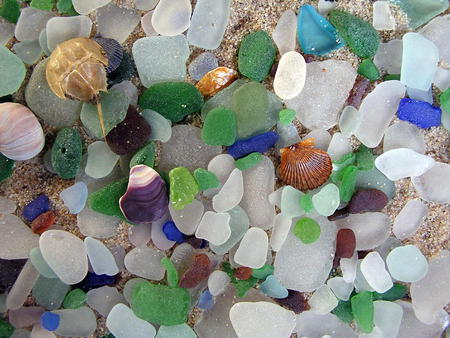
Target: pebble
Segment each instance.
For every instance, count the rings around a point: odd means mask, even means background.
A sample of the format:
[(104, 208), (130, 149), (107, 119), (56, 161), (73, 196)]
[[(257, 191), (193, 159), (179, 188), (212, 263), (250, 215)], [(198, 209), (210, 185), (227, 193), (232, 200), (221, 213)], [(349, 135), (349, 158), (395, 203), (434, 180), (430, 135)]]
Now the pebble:
[(111, 0), (95, 0), (91, 1), (81, 0), (72, 0), (73, 8), (74, 6), (75, 11), (79, 13), (79, 14), (86, 15), (101, 7), (106, 6), (109, 2), (110, 4)]
[[(304, 244), (290, 231), (285, 242), (275, 257), (274, 265), (275, 269), (274, 274), (286, 288), (302, 292), (309, 292), (313, 291), (324, 284), (332, 267), (333, 259), (335, 248), (336, 228), (333, 222), (329, 222), (325, 217), (320, 216), (314, 220), (320, 225), (321, 231), (319, 239), (315, 242), (311, 244)], [(307, 261), (303, 257), (308, 257)]]
[(374, 323), (375, 327), (379, 329), (383, 335), (393, 337), (397, 337), (399, 332), (403, 317), (403, 310), (401, 306), (393, 302), (379, 300), (374, 302)]
[(427, 102), (419, 101), (406, 98), (402, 98), (400, 102), (398, 109), (398, 116), (400, 120), (407, 121), (421, 128), (429, 128), (435, 126), (439, 126), (441, 123), (441, 108), (433, 106)]
[(375, 189), (366, 189), (357, 191), (353, 196), (348, 205), (349, 212), (354, 214), (369, 211), (375, 212), (380, 211), (386, 206), (388, 202), (388, 198), (385, 193), (379, 190)]
[(64, 283), (57, 278), (50, 279), (40, 276), (34, 284), (32, 290), (32, 294), (37, 304), (49, 310), (54, 310), (60, 308), (66, 295), (70, 288), (70, 286)]
[(84, 241), (86, 248), (88, 257), (91, 265), (94, 272), (99, 275), (104, 274), (111, 276), (116, 275), (119, 271), (116, 263), (114, 257), (107, 247), (101, 242), (91, 237), (85, 237)]
[(283, 100), (287, 100), (292, 99), (299, 95), (305, 85), (306, 73), (306, 63), (302, 55), (294, 51), (291, 51), (284, 54), (281, 58), (279, 62), (273, 85), (275, 93)]
[(380, 39), (378, 33), (371, 24), (349, 13), (339, 10), (332, 10), (329, 15), (329, 19), (331, 23), (337, 30), (340, 35), (352, 52), (353, 52), (358, 56), (362, 58), (372, 58), (376, 53), (380, 43)]
[(334, 50), (343, 47), (344, 43), (334, 27), (323, 17), (319, 14), (313, 6), (309, 5), (302, 5), (299, 12), (298, 19), (298, 36), (301, 47), (304, 53), (315, 55), (324, 55), (329, 53)]
[(388, 197), (388, 198), (392, 199), (395, 193), (395, 184), (384, 175), (377, 169), (373, 168), (372, 170), (362, 170), (358, 171), (357, 176), (356, 185), (355, 189), (363, 189), (374, 188), (383, 191)]
[(281, 284), (278, 279), (277, 280), (273, 275), (267, 277), (265, 281), (261, 283), (260, 288), (261, 292), (262, 292), (268, 296), (273, 298), (280, 299), (286, 298), (288, 295), (288, 290), (282, 285)]
[(215, 174), (209, 171), (202, 168), (199, 168), (194, 171), (194, 176), (200, 190), (205, 191), (205, 190), (214, 189), (219, 187), (221, 183)]
[(37, 62), (41, 58), (42, 54), (42, 50), (37, 39), (33, 41), (25, 41), (16, 43), (12, 48), (16, 55), (27, 65), (31, 65)]
[(376, 292), (383, 293), (389, 290), (393, 285), (391, 277), (387, 271), (383, 260), (378, 252), (370, 252), (361, 262), (361, 271), (364, 277), (368, 283)]
[(432, 105), (434, 101), (433, 96), (432, 90), (431, 86), (428, 90), (424, 91), (408, 87), (407, 88), (407, 94), (409, 98), (414, 100), (426, 102)]
[(388, 255), (386, 259), (386, 263), (390, 273), (395, 280), (406, 282), (416, 282), (422, 279), (426, 274), (428, 270), (428, 264), (427, 260), (418, 248), (413, 245), (407, 245), (405, 246), (400, 246), (393, 249)]
[(385, 71), (389, 74), (400, 74), (401, 72), (402, 61), (403, 49), (403, 41), (398, 39), (394, 39), (385, 43), (381, 43), (379, 48), (373, 59), (374, 64), (381, 70)]
[(114, 276), (102, 275), (98, 275), (93, 272), (88, 272), (87, 276), (85, 278), (82, 282), (77, 284), (76, 287), (77, 287), (86, 292), (93, 289), (101, 287), (106, 285), (111, 286), (113, 286), (117, 284), (118, 279), (118, 275)]
[(164, 254), (158, 250), (152, 248), (146, 247), (139, 247), (131, 250), (125, 257), (125, 266), (129, 272), (137, 276), (152, 280), (158, 281), (164, 278), (165, 269), (161, 266), (161, 260), (164, 256)]
[(270, 337), (289, 338), (294, 329), (296, 324), (295, 315), (292, 311), (287, 310), (278, 305), (268, 302), (262, 301), (260, 302), (240, 302), (233, 305), (230, 310), (229, 315), (232, 325), (236, 333), (240, 337)]
[(208, 289), (212, 296), (218, 296), (224, 292), (230, 283), (231, 280), (228, 274), (223, 271), (219, 270), (215, 270), (209, 275), (208, 282)]
[(275, 209), (269, 202), (268, 197), (274, 190), (275, 175), (273, 162), (267, 157), (263, 155), (263, 160), (253, 167), (243, 172), (244, 186), (244, 193), (240, 205), (246, 212), (250, 220), (250, 225), (267, 230), (273, 226), (275, 218)]
[(120, 219), (118, 218), (102, 214), (94, 211), (87, 207), (80, 212), (77, 216), (77, 225), (80, 232), (85, 236), (89, 236), (97, 238), (109, 238), (114, 236), (117, 232)]
[(37, 246), (39, 240), (39, 236), (33, 233), (30, 228), (21, 221), (21, 219), (14, 215), (3, 215), (0, 219), (0, 229), (3, 234), (1, 239), (0, 254), (0, 259), (21, 259), (28, 258), (31, 249)]
[(308, 302), (311, 308), (311, 312), (324, 315), (331, 312), (338, 304), (338, 300), (331, 290), (327, 285), (323, 285), (316, 290), (312, 295)]
[[(279, 149), (287, 147), (297, 143), (301, 141), (298, 131), (296, 127), (293, 123), (290, 123), (286, 125), (280, 122), (277, 123), (276, 131), (279, 137), (277, 142), (276, 144), (276, 148)], [(294, 111), (293, 111), (295, 116), (296, 112)]]
[(410, 3), (404, 0), (397, 0), (396, 2), (400, 7), (403, 12), (407, 15), (408, 19), (409, 27), (415, 29), (426, 23), (431, 19), (443, 12), (448, 8), (448, 3), (439, 1), (432, 6), (428, 6), (422, 2), (414, 3)]
[(268, 246), (268, 239), (267, 235), (263, 230), (259, 228), (254, 227), (247, 230), (247, 231), (242, 239), (236, 252), (234, 256), (235, 262), (241, 265), (256, 269), (261, 268), (266, 261)]
[(87, 292), (87, 299), (86, 303), (93, 309), (97, 311), (102, 317), (107, 317), (112, 308), (116, 305), (120, 303), (124, 303), (125, 300), (122, 294), (121, 295), (115, 287), (104, 286), (99, 288), (94, 289)]
[(146, 11), (151, 10), (155, 8), (159, 1), (160, 0), (134, 0), (135, 7), (140, 10)]
[[(403, 54), (401, 72), (401, 82), (406, 86), (425, 91), (429, 89), (433, 81), (439, 59), (439, 51), (434, 43), (421, 35), (410, 31), (403, 36)], [(418, 70), (416, 66), (419, 61), (422, 66)]]
[(371, 59), (364, 59), (359, 65), (357, 70), (358, 74), (366, 78), (371, 81), (375, 81), (379, 79), (381, 75), (378, 69)]
[(238, 67), (241, 74), (253, 81), (260, 82), (267, 77), (274, 62), (275, 61), (276, 49), (274, 44), (267, 32), (260, 30), (249, 34), (244, 37), (241, 42), (238, 54)]
[(339, 206), (340, 200), (339, 194), (339, 190), (337, 186), (331, 183), (329, 183), (321, 188), (319, 192), (312, 196), (312, 202), (315, 210), (321, 215), (325, 216), (329, 216), (333, 214)]
[(40, 215), (50, 210), (50, 203), (49, 198), (45, 195), (42, 194), (37, 197), (30, 202), (25, 206), (23, 210), (22, 215), (26, 220), (31, 222), (35, 219)]
[(356, 245), (356, 240), (355, 233), (351, 229), (347, 229), (343, 228), (345, 229), (341, 229), (337, 232), (336, 245), (336, 257), (342, 258), (346, 258), (350, 259), (353, 255), (355, 251)]
[(398, 121), (391, 125), (386, 131), (384, 136), (383, 147), (383, 151), (386, 152), (393, 149), (402, 148), (408, 148), (413, 150), (418, 153), (423, 154), (425, 153), (425, 144), (424, 137), (419, 128), (412, 124), (408, 122), (404, 121)]
[(70, 309), (56, 310), (52, 312), (60, 316), (60, 325), (55, 332), (57, 335), (64, 336), (89, 336), (95, 331), (97, 327), (96, 316), (92, 310), (87, 307), (82, 307), (78, 309)]
[(80, 169), (82, 158), (82, 141), (80, 135), (76, 129), (72, 128), (64, 128), (59, 131), (53, 144), (51, 156), (52, 165), (55, 172), (63, 179), (71, 179), (75, 177)]
[(231, 146), (227, 148), (227, 152), (231, 155), (236, 159), (243, 157), (251, 153), (256, 152), (264, 153), (269, 149), (275, 145), (279, 138), (279, 135), (275, 132), (270, 131), (265, 133), (254, 136), (244, 140), (240, 140), (236, 142)]
[(63, 201), (64, 205), (68, 208), (71, 214), (77, 214), (81, 212), (85, 207), (86, 202), (88, 197), (88, 188), (84, 182), (78, 182), (73, 185), (61, 191), (60, 197)]
[(219, 255), (222, 255), (228, 252), (240, 241), (247, 231), (250, 221), (245, 211), (241, 207), (237, 206), (227, 212), (231, 217), (229, 223), (231, 233), (227, 241), (220, 245), (215, 245), (212, 243), (209, 244), (210, 249), (215, 253)]
[(154, 11), (152, 19), (152, 24), (156, 32), (164, 36), (175, 36), (180, 34), (187, 30), (191, 23), (190, 19), (192, 11), (192, 7), (190, 1), (186, 0), (177, 0), (173, 1), (167, 0), (160, 0)]
[(202, 79), (204, 75), (211, 71), (219, 66), (218, 61), (215, 55), (209, 52), (204, 52), (195, 58), (194, 58), (190, 64), (189, 63), (188, 70), (189, 74), (194, 80), (198, 81)]
[(172, 207), (172, 205), (169, 205), (169, 209), (171, 216), (177, 227), (180, 231), (186, 235), (190, 235), (194, 234), (202, 218), (204, 212), (204, 208), (203, 203), (197, 200), (193, 200), (191, 203), (187, 204), (184, 208), (179, 210)]
[(82, 307), (85, 303), (87, 299), (86, 293), (83, 290), (79, 289), (72, 289), (65, 297), (63, 303), (63, 307), (67, 309), (76, 309)]
[(142, 338), (146, 337), (153, 338), (156, 334), (156, 330), (153, 325), (144, 320), (137, 317), (130, 308), (123, 304), (118, 303), (114, 306), (109, 313), (106, 322), (106, 326), (111, 333), (117, 338), (123, 338), (131, 336), (137, 338)]
[[(50, 267), (63, 282), (67, 284), (75, 284), (83, 280), (87, 273), (88, 269), (88, 262), (85, 245), (79, 238), (68, 232), (60, 230), (48, 230), (42, 234), (39, 240), (39, 247), (45, 260)], [(64, 253), (68, 251), (71, 253), (70, 258)]]
[(46, 58), (35, 66), (25, 90), (25, 98), (27, 105), (36, 115), (55, 128), (70, 127), (79, 119), (82, 103), (78, 101), (61, 99), (55, 95), (49, 87), (47, 83), (45, 72), (47, 61)]
[(382, 1), (375, 1), (373, 4), (373, 26), (376, 30), (380, 31), (387, 30), (394, 30), (396, 25), (395, 19), (391, 12), (388, 2)]
[(176, 227), (175, 223), (171, 221), (167, 221), (163, 226), (162, 230), (166, 236), (168, 240), (173, 241), (178, 243), (182, 243), (185, 242), (185, 237), (183, 233)]
[(402, 178), (414, 176), (420, 176), (435, 165), (435, 162), (433, 158), (418, 153), (408, 148), (399, 148), (397, 149), (389, 150), (375, 159), (375, 166), (392, 181), (398, 180)]
[[(182, 35), (177, 35), (172, 37), (162, 36), (158, 36), (142, 38), (135, 41), (132, 48), (132, 52), (142, 85), (148, 88), (156, 82), (167, 81), (183, 81), (186, 76), (186, 62), (190, 54), (188, 43), (186, 37)], [(162, 111), (155, 110), (162, 114)]]
[(338, 133), (334, 133), (328, 146), (327, 152), (333, 161), (338, 161), (345, 155), (351, 152), (352, 148), (350, 143), (347, 137), (343, 136), (341, 133), (337, 132)]
[(138, 11), (117, 6), (111, 3), (109, 5), (102, 7), (97, 10), (97, 21), (98, 33), (104, 38), (114, 39), (121, 44), (125, 42), (130, 35), (134, 30), (140, 21), (140, 15)]
[(215, 108), (209, 112), (205, 119), (202, 131), (202, 139), (205, 144), (219, 146), (219, 145), (230, 146), (235, 142), (237, 129), (236, 120), (236, 116), (234, 112), (226, 108)]
[(54, 17), (47, 21), (46, 25), (47, 45), (50, 51), (52, 51), (61, 43), (70, 39), (80, 37), (89, 37), (91, 33), (92, 26), (93, 24), (91, 20), (88, 16), (80, 15), (81, 16), (59, 17)]
[(160, 327), (157, 335), (156, 338), (196, 338), (197, 336), (190, 326), (185, 323), (183, 324), (171, 326), (162, 326)]
[(201, 0), (196, 3), (191, 20), (191, 24), (187, 33), (188, 44), (208, 50), (214, 50), (218, 48), (222, 42), (225, 31), (228, 24), (230, 13), (230, 0)]
[(30, 260), (33, 265), (39, 272), (39, 274), (46, 278), (52, 279), (54, 278), (58, 278), (58, 277), (48, 265), (43, 257), (39, 248), (32, 248), (29, 255), (30, 256)]
[(307, 217), (303, 217), (298, 220), (295, 225), (293, 229), (294, 235), (300, 239), (302, 243), (306, 244), (310, 244), (315, 242), (319, 239), (321, 231), (319, 224), (313, 219)]
[(23, 306), (33, 286), (36, 282), (39, 276), (38, 272), (33, 266), (29, 260), (28, 260), (23, 267), (18, 276), (12, 287), (9, 291), (6, 297), (6, 305), (7, 309), (12, 310), (18, 309)]
[[(109, 92), (100, 94), (100, 98), (103, 115), (103, 121), (105, 130), (105, 134), (107, 134), (115, 127), (125, 119), (129, 105), (129, 99), (126, 94), (117, 89), (111, 89)], [(98, 139), (104, 138), (103, 131), (98, 117), (97, 106), (88, 103), (84, 103), (81, 110), (80, 117), (84, 127), (87, 129), (90, 135)]]
[(363, 101), (359, 110), (361, 117), (359, 125), (354, 134), (364, 145), (370, 148), (374, 148), (381, 142), (384, 133), (388, 127), (398, 107), (401, 98), (403, 98), (405, 94), (405, 86), (399, 81), (393, 80), (380, 83), (375, 88)]
[(158, 35), (153, 26), (152, 22), (154, 11), (155, 10), (152, 10), (148, 12), (141, 18), (141, 25), (142, 29), (147, 37), (156, 36)]
[(348, 138), (349, 137), (354, 134), (354, 133), (358, 126), (360, 119), (359, 111), (354, 107), (352, 106), (345, 106), (340, 116), (338, 124), (340, 130), (343, 135)]
[(442, 203), (450, 203), (450, 183), (449, 179), (450, 175), (450, 166), (449, 164), (437, 162), (433, 167), (420, 176), (412, 178), (412, 182), (416, 190), (421, 198), (429, 202)]
[(297, 316), (297, 324), (296, 331), (298, 335), (303, 335), (309, 337), (314, 337), (321, 338), (327, 335), (339, 337), (354, 338), (358, 337), (358, 336), (349, 325), (341, 320), (335, 315), (330, 313), (323, 315), (317, 314), (311, 311), (304, 311)]
[(43, 328), (49, 331), (54, 331), (59, 327), (60, 323), (60, 316), (57, 314), (50, 312), (44, 312), (40, 318), (40, 323)]
[(223, 244), (230, 238), (231, 234), (231, 230), (229, 225), (231, 216), (227, 213), (216, 213), (211, 211), (207, 211), (203, 216), (194, 235), (198, 238), (205, 239), (213, 244), (218, 246)]
[(294, 51), (296, 46), (297, 26), (297, 18), (295, 13), (291, 10), (286, 10), (281, 16), (272, 34), (273, 41), (274, 41), (278, 48), (280, 55), (284, 54), (291, 51)]
[(389, 237), (391, 225), (390, 219), (386, 214), (378, 212), (367, 212), (360, 214), (352, 214), (345, 218), (334, 221), (339, 229), (350, 229), (354, 232), (356, 239), (356, 250), (370, 250), (380, 245)]
[(326, 130), (336, 125), (338, 119), (338, 115), (341, 111), (355, 82), (356, 76), (356, 71), (349, 62), (329, 59), (325, 61), (317, 61), (308, 63), (306, 67), (306, 83), (312, 84), (305, 87), (298, 96), (290, 100), (285, 101), (286, 107), (297, 111), (297, 117), (304, 126), (309, 129), (321, 129)]
[[(131, 159), (129, 165), (130, 169), (135, 166), (138, 165), (145, 165), (151, 168), (155, 167), (156, 149), (156, 144), (153, 142), (149, 142), (148, 144), (136, 152)], [(153, 133), (153, 128), (152, 131)]]
[(275, 215), (275, 221), (270, 240), (270, 245), (273, 251), (278, 252), (286, 240), (288, 234), (291, 227), (292, 222), (291, 218), (287, 217), (282, 214)]
[(45, 55), (48, 56), (52, 53), (51, 52), (48, 48), (47, 43), (47, 37), (46, 30), (45, 28), (41, 30), (38, 41), (41, 48)]
[(142, 224), (136, 225), (132, 227), (128, 230), (128, 238), (131, 244), (136, 247), (146, 246), (147, 244), (151, 239), (152, 224), (146, 223), (148, 224)]
[(394, 221), (393, 228), (393, 232), (395, 237), (402, 240), (413, 236), (420, 227), (425, 219), (428, 212), (428, 208), (425, 203), (419, 200), (409, 200), (406, 204), (396, 217)]
[(280, 305), (287, 309), (292, 311), (297, 314), (301, 313), (310, 309), (310, 308), (304, 295), (304, 294), (297, 291), (292, 290), (288, 289), (288, 296), (282, 299), (275, 299), (276, 302)]
[(114, 167), (119, 159), (119, 155), (113, 153), (105, 142), (101, 141), (96, 141), (88, 146), (88, 156), (87, 163), (85, 169), (86, 174), (91, 177), (97, 179), (105, 177), (109, 175), (112, 171)]
[(172, 135), (172, 131), (171, 126), (172, 125), (171, 121), (166, 119), (165, 117), (158, 113), (154, 111), (149, 109), (145, 109), (145, 110), (141, 112), (141, 115), (151, 127), (151, 131), (149, 139), (155, 141), (160, 141), (164, 143), (169, 141)]
[[(202, 119), (204, 120), (208, 112), (215, 108), (222, 107), (229, 108), (227, 109), (232, 109), (232, 101), (235, 91), (241, 87), (248, 82), (242, 79), (238, 79), (233, 82), (227, 87), (218, 92), (212, 97), (208, 99), (205, 103), (202, 108)], [(274, 96), (276, 94), (271, 94)]]
[(351, 298), (351, 306), (354, 317), (360, 331), (367, 333), (371, 333), (374, 328), (373, 320), (374, 314), (374, 307), (373, 302), (372, 295), (369, 291), (365, 291), (358, 294)]
[(198, 186), (194, 178), (186, 167), (178, 167), (173, 169), (169, 172), (170, 188), (170, 203), (173, 208), (177, 210), (183, 209), (184, 207), (192, 202), (199, 191)]
[(279, 112), (279, 123), (280, 121), (282, 125), (290, 125), (293, 121), (295, 118), (296, 114), (295, 110), (289, 109), (284, 109)]
[(442, 15), (444, 16), (439, 16), (435, 18), (428, 23), (418, 31), (421, 35), (432, 41), (439, 49), (439, 55), (441, 60), (448, 64), (450, 61), (450, 51), (447, 45), (441, 40), (444, 36), (446, 30), (448, 30), (450, 22), (450, 15)]
[(8, 319), (11, 325), (17, 329), (21, 328), (25, 328), (39, 323), (41, 315), (43, 314), (45, 310), (43, 308), (34, 306), (24, 307), (14, 310), (9, 311)]
[(338, 276), (336, 277), (331, 278), (327, 281), (327, 285), (332, 291), (338, 299), (346, 301), (349, 300), (351, 294), (353, 290), (353, 284), (351, 283), (347, 283), (344, 279), (343, 277)]
[(14, 24), (9, 22), (2, 17), (0, 17), (0, 45), (6, 45), (9, 41), (14, 35), (15, 30), (15, 26)]
[(0, 67), (2, 70), (1, 74), (3, 79), (0, 85), (0, 97), (15, 93), (19, 89), (23, 82), (25, 77), (25, 67), (21, 59), (5, 47), (0, 45)]
[(244, 192), (243, 175), (241, 169), (235, 168), (231, 173), (229, 177), (225, 183), (220, 190), (218, 194), (213, 197), (213, 207), (216, 212), (225, 212), (232, 209), (240, 203), (242, 199)]
[(208, 255), (204, 254), (199, 254), (193, 256), (191, 264), (189, 268), (184, 273), (181, 277), (179, 282), (179, 286), (183, 288), (193, 288), (200, 284), (203, 281), (207, 279), (211, 272), (211, 263)]
[(410, 294), (412, 301), (412, 306), (417, 319), (422, 322), (429, 325), (437, 322), (443, 308), (450, 301), (450, 294), (447, 281), (450, 275), (450, 254), (448, 251), (442, 250), (438, 256), (430, 260), (428, 264), (428, 272), (424, 278), (417, 282), (412, 283), (410, 289)]

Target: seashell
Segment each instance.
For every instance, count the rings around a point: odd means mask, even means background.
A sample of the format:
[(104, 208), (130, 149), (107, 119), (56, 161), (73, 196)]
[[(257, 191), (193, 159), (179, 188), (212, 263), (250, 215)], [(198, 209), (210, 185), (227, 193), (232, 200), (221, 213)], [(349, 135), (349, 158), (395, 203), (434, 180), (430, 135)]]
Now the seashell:
[(306, 140), (282, 149), (280, 150), (281, 156), (281, 162), (278, 168), (278, 173), (281, 179), (286, 183), (300, 190), (311, 190), (320, 186), (326, 182), (331, 174), (332, 170), (332, 162), (330, 156), (324, 151), (314, 148), (314, 138), (310, 138)]
[(101, 46), (108, 58), (109, 62), (108, 67), (105, 69), (108, 74), (112, 72), (117, 69), (122, 61), (123, 57), (123, 49), (119, 42), (113, 39), (97, 37), (97, 38), (92, 39), (96, 42)]
[(235, 70), (225, 67), (219, 67), (212, 70), (205, 74), (201, 80), (196, 84), (197, 89), (205, 96), (211, 96), (232, 84), (237, 78), (238, 74)]
[(54, 94), (63, 99), (76, 99), (85, 102), (89, 102), (94, 104), (98, 103), (100, 91), (107, 91), (107, 85), (106, 68), (110, 64), (103, 49), (98, 43), (91, 39), (85, 38), (75, 38), (59, 44), (50, 56), (46, 68), (46, 75), (47, 81)]
[(32, 158), (38, 154), (43, 149), (45, 142), (43, 131), (39, 122), (32, 111), (25, 106), (15, 103), (0, 103), (0, 152), (12, 160), (27, 160)]
[(131, 222), (137, 224), (143, 224), (153, 222), (162, 218), (168, 211), (168, 201), (166, 184), (159, 174), (153, 169), (145, 165), (136, 165), (130, 169), (129, 181), (126, 193), (120, 198), (119, 202), (120, 208), (125, 217)]

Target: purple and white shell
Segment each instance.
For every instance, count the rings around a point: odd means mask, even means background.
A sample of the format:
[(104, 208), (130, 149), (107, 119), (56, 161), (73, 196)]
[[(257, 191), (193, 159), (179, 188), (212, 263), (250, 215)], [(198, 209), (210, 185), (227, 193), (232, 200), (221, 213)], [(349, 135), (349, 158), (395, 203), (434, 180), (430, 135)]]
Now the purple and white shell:
[(153, 222), (158, 220), (164, 216), (168, 210), (168, 200), (166, 184), (157, 172), (153, 169), (145, 165), (136, 165), (130, 169), (129, 181), (126, 193), (120, 198), (119, 202), (120, 208), (127, 219), (134, 224), (143, 224)]

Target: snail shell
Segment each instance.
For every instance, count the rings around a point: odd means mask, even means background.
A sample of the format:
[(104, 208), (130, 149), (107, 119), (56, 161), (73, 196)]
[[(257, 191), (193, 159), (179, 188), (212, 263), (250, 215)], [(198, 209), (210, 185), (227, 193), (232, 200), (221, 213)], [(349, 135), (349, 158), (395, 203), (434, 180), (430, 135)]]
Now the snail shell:
[(44, 148), (45, 140), (42, 128), (39, 122), (32, 111), (23, 105), (15, 103), (0, 103), (0, 152), (12, 160), (27, 160), (33, 158)]
[(168, 201), (166, 184), (159, 174), (153, 169), (145, 165), (136, 165), (130, 169), (129, 181), (126, 193), (120, 198), (119, 202), (120, 208), (127, 219), (131, 222), (137, 224), (143, 224), (156, 221), (163, 217), (168, 212)]
[(314, 139), (311, 138), (306, 140), (282, 149), (280, 150), (281, 156), (281, 162), (278, 171), (280, 178), (286, 183), (300, 190), (311, 190), (320, 186), (326, 182), (331, 174), (332, 170), (332, 162), (330, 156), (324, 151), (314, 148)]
[(76, 99), (85, 102), (97, 103), (99, 98), (99, 91), (107, 91), (107, 86), (106, 67), (108, 67), (109, 62), (105, 52), (99, 44), (93, 40), (86, 38), (76, 38), (64, 42), (58, 45), (49, 58), (46, 68), (46, 77), (48, 83), (54, 94), (63, 99)]

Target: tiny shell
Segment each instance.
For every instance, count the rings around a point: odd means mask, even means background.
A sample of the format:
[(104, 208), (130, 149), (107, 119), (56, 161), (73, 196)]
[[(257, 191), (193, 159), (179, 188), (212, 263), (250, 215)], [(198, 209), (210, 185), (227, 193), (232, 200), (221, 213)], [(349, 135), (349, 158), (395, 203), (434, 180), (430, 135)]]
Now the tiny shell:
[(27, 160), (32, 158), (38, 154), (44, 147), (45, 140), (42, 128), (39, 122), (31, 110), (21, 104), (13, 103), (0, 103), (0, 152), (12, 160)]
[(123, 58), (123, 49), (119, 42), (113, 39), (108, 38), (104, 38), (98, 37), (93, 40), (101, 46), (108, 58), (109, 62), (108, 66), (106, 70), (108, 74), (112, 72), (118, 68)]
[(168, 201), (166, 183), (154, 169), (144, 165), (137, 165), (131, 168), (130, 173), (129, 181), (126, 193), (119, 199), (120, 208), (127, 219), (131, 222), (137, 224), (143, 224), (156, 221), (163, 217), (168, 211)]
[(235, 70), (225, 67), (219, 67), (212, 70), (207, 73), (203, 77), (196, 85), (197, 89), (205, 96), (211, 96), (223, 89), (229, 86), (233, 81), (237, 79), (238, 74)]
[(281, 154), (281, 162), (278, 171), (280, 178), (286, 183), (300, 190), (309, 190), (317, 188), (327, 181), (332, 171), (332, 162), (330, 156), (322, 150), (313, 148), (315, 139), (311, 138), (306, 140), (282, 149), (280, 150)]

